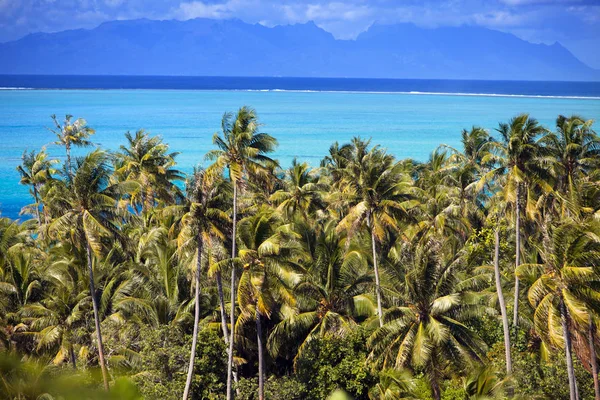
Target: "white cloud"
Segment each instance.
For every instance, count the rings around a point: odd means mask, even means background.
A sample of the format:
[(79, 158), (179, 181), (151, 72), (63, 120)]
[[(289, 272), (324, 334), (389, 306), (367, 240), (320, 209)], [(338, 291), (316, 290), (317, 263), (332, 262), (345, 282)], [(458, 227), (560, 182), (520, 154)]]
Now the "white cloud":
[(114, 8), (119, 7), (123, 2), (123, 0), (104, 0), (104, 3), (108, 6)]
[(194, 1), (192, 2), (184, 2), (179, 5), (179, 14), (181, 19), (206, 18), (222, 19), (230, 16), (232, 11), (227, 3), (219, 4), (207, 4), (200, 1)]

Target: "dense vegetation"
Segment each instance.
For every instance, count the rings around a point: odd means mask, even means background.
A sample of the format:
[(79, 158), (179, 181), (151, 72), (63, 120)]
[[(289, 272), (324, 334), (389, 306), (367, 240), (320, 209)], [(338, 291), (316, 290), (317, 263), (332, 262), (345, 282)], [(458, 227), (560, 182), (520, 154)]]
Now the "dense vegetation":
[(243, 106), (237, 113), (224, 115), (220, 132), (214, 135), (215, 149), (206, 156), (211, 165), (187, 175), (176, 169), (176, 156), (162, 139), (142, 131), (126, 135), (126, 143), (115, 153), (96, 148), (81, 157), (71, 157), (71, 148), (91, 146), (94, 132), (83, 119), (54, 119), (57, 143), (65, 149), (64, 161), (51, 158), (45, 149), (25, 154), (18, 169), (35, 202), (23, 209), (24, 220), (0, 219), (0, 397), (11, 399), (63, 398), (250, 399), (484, 399), (505, 398), (600, 399), (596, 354), (600, 343), (600, 141), (590, 122), (576, 116), (558, 118), (551, 130), (524, 113), (500, 125), (493, 134), (476, 127), (462, 132), (462, 150), (441, 145), (425, 163), (397, 159), (384, 149), (356, 136), (347, 144), (333, 144), (318, 168), (296, 160), (285, 170), (270, 155), (278, 142), (262, 131), (254, 110)]

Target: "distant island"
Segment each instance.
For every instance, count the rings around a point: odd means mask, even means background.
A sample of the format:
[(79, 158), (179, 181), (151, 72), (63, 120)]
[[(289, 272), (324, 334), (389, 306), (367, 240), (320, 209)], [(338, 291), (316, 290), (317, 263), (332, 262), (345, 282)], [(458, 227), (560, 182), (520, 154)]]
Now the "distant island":
[(15, 41), (0, 44), (0, 74), (137, 75), (340, 77), (442, 79), (529, 80), (600, 81), (600, 71), (587, 66), (559, 43), (551, 45), (535, 44), (522, 40), (511, 34), (474, 26), (424, 28), (409, 24), (383, 25), (375, 24), (354, 40), (339, 40), (313, 23), (268, 27), (258, 24), (249, 24), (236, 19), (226, 20), (196, 19), (184, 21), (170, 20), (160, 21), (140, 19), (104, 23), (93, 29), (82, 29), (51, 33), (34, 33)]

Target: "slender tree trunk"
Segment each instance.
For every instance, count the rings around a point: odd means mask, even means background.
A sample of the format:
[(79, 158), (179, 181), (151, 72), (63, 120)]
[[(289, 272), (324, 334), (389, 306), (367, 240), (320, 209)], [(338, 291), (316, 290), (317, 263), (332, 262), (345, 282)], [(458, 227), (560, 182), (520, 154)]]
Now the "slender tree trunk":
[(103, 343), (102, 339), (100, 323), (98, 302), (96, 296), (94, 282), (93, 268), (92, 261), (92, 251), (89, 243), (86, 243), (87, 257), (88, 268), (90, 285), (90, 291), (92, 300), (95, 324), (96, 333), (98, 342), (98, 347), (99, 363), (101, 368), (104, 384), (105, 389), (108, 390), (109, 389), (108, 380), (108, 375), (105, 362), (104, 355)]
[(590, 361), (592, 369), (593, 378), (594, 386), (595, 400), (600, 400), (600, 385), (598, 377), (598, 366), (596, 353), (595, 348), (595, 335), (596, 327), (594, 323), (592, 316), (590, 312), (590, 320), (588, 328), (588, 339), (590, 351)]
[(377, 311), (379, 322), (380, 327), (383, 327), (382, 308), (381, 290), (380, 283), (379, 272), (378, 268), (376, 246), (376, 239), (373, 230), (373, 224), (371, 216), (369, 216), (368, 222), (371, 232), (372, 251), (374, 271), (375, 277), (376, 287), (377, 307)]
[(71, 362), (73, 369), (77, 369), (76, 364), (76, 358), (74, 352), (73, 345), (71, 344), (69, 344), (69, 353), (71, 361)]
[(66, 160), (67, 174), (70, 180), (72, 179), (71, 164), (70, 146), (71, 145), (67, 142), (65, 146), (66, 150)]
[(235, 328), (235, 311), (236, 289), (236, 269), (233, 260), (236, 256), (236, 233), (237, 211), (237, 182), (233, 181), (233, 207), (232, 230), (232, 247), (231, 256), (232, 260), (231, 271), (231, 288), (230, 299), (231, 303), (230, 316), (230, 334), (228, 354), (228, 364), (227, 387), (227, 400), (231, 400), (233, 397), (232, 385), (233, 367), (233, 359)]
[(37, 189), (35, 184), (33, 184), (33, 190), (35, 205), (36, 216), (38, 220), (38, 225), (41, 225), (42, 223), (39, 207), (39, 198)]
[(504, 340), (505, 350), (506, 368), (507, 374), (512, 374), (511, 346), (509, 325), (506, 307), (500, 278), (499, 257), (499, 246), (500, 242), (497, 228), (494, 232), (495, 243), (494, 258), (494, 263), (495, 281), (498, 299), (503, 326)]
[(264, 400), (264, 381), (265, 373), (264, 350), (264, 346), (263, 342), (261, 314), (258, 310), (258, 305), (256, 308), (256, 324), (257, 334), (258, 354), (259, 376), (259, 381), (258, 392), (259, 400)]
[(570, 333), (568, 327), (568, 315), (566, 307), (562, 298), (561, 297), (559, 306), (560, 308), (561, 322), (565, 344), (565, 352), (568, 376), (569, 382), (570, 396), (570, 400), (578, 400), (576, 381), (572, 357), (572, 350)]
[(215, 278), (216, 281), (219, 300), (220, 313), (221, 317), (221, 325), (223, 333), (223, 336), (226, 347), (228, 347), (229, 339), (229, 332), (227, 324), (227, 316), (225, 308), (224, 296), (222, 282), (222, 277), (220, 271), (216, 271)]
[(441, 389), (439, 385), (439, 379), (436, 366), (432, 359), (431, 364), (432, 371), (429, 377), (432, 396), (434, 400), (441, 400)]
[(187, 400), (189, 395), (193, 374), (195, 356), (196, 352), (198, 332), (200, 313), (200, 278), (203, 244), (201, 234), (198, 234), (197, 241), (197, 255), (195, 277), (195, 311), (193, 333), (192, 344), (188, 368), (186, 383), (183, 396), (183, 400)]
[[(517, 183), (516, 192), (516, 210), (515, 233), (516, 239), (515, 262), (515, 268), (518, 268), (520, 264), (520, 253), (521, 241), (520, 222), (521, 224), (520, 215), (521, 183)], [(515, 272), (514, 304), (513, 325), (515, 332), (515, 339), (518, 331), (518, 319), (519, 297), (519, 280)]]

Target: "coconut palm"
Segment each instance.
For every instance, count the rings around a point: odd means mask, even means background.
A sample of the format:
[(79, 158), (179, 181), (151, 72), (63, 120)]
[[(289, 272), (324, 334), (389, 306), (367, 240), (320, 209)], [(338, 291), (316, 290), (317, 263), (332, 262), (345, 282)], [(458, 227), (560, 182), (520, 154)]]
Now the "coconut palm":
[(386, 314), (384, 326), (375, 331), (369, 339), (368, 344), (372, 349), (370, 357), (380, 359), (384, 368), (399, 368), (408, 367), (424, 372), (430, 383), (432, 397), (437, 400), (441, 398), (440, 380), (445, 366), (455, 366), (459, 371), (474, 362), (482, 362), (485, 358), (485, 345), (465, 323), (471, 318), (484, 312), (484, 308), (476, 301), (476, 297), (458, 289), (458, 270), (460, 266), (460, 258), (455, 258), (444, 249), (444, 244), (431, 237), (428, 243), (412, 245), (408, 244), (402, 249), (398, 249), (398, 262), (406, 271), (404, 284), (401, 289), (402, 305), (390, 308)]
[(416, 166), (415, 199), (415, 206), (410, 212), (409, 225), (403, 234), (413, 240), (427, 241), (432, 234), (455, 240), (455, 246), (458, 250), (467, 239), (472, 227), (466, 212), (473, 209), (474, 204), (467, 203), (461, 198), (462, 194), (459, 183), (451, 173), (452, 164), (447, 152), (442, 149), (438, 149), (431, 154), (427, 163)]
[(411, 204), (409, 191), (412, 183), (410, 177), (405, 174), (401, 164), (396, 163), (393, 157), (377, 146), (367, 152), (368, 143), (357, 138), (353, 138), (346, 167), (340, 173), (342, 178), (336, 183), (340, 191), (339, 195), (351, 206), (347, 216), (341, 220), (338, 227), (339, 231), (347, 231), (350, 235), (362, 226), (366, 226), (371, 237), (372, 262), (375, 276), (377, 305), (377, 312), (381, 326), (383, 325), (382, 298), (377, 254), (379, 245), (385, 238), (389, 229), (399, 231), (397, 217), (403, 215)]
[(106, 245), (111, 244), (110, 240), (121, 237), (118, 226), (124, 219), (123, 212), (117, 207), (117, 202), (123, 194), (139, 186), (132, 183), (111, 184), (110, 180), (111, 172), (108, 153), (100, 150), (95, 150), (84, 157), (77, 159), (75, 172), (69, 186), (57, 185), (52, 189), (51, 200), (62, 210), (61, 215), (50, 224), (50, 232), (62, 239), (71, 241), (73, 245), (86, 254), (89, 277), (89, 286), (93, 307), (96, 333), (98, 344), (99, 363), (102, 371), (105, 389), (108, 389), (108, 377), (105, 362), (101, 331), (98, 301), (94, 281), (93, 258), (101, 256)]
[(541, 262), (536, 264), (523, 264), (517, 270), (517, 275), (531, 283), (528, 295), (531, 304), (535, 309), (534, 324), (536, 331), (546, 345), (552, 348), (564, 348), (569, 381), (570, 395), (571, 400), (578, 399), (577, 387), (572, 356), (572, 327), (579, 324), (588, 326), (590, 317), (586, 304), (600, 297), (600, 292), (597, 287), (599, 281), (595, 267), (600, 260), (600, 244), (597, 227), (573, 223), (568, 221), (550, 224), (547, 217), (542, 226), (543, 240), (539, 250)]
[(490, 366), (476, 368), (464, 381), (465, 399), (472, 400), (487, 400), (504, 399), (505, 386), (507, 381), (506, 379), (500, 379), (496, 371), (495, 372)]
[(72, 122), (73, 116), (68, 114), (67, 114), (62, 126), (55, 115), (50, 115), (56, 128), (54, 129), (50, 129), (57, 137), (57, 141), (53, 143), (65, 147), (66, 155), (66, 160), (65, 167), (68, 179), (72, 179), (72, 174), (71, 151), (72, 146), (81, 147), (91, 146), (92, 142), (87, 139), (96, 132), (95, 130), (88, 126), (85, 119), (79, 118)]
[(21, 315), (36, 339), (38, 352), (49, 349), (53, 351), (53, 364), (60, 364), (66, 360), (70, 362), (73, 368), (76, 368), (76, 357), (74, 349), (74, 329), (85, 324), (85, 315), (88, 311), (90, 299), (85, 290), (85, 281), (81, 275), (80, 269), (75, 265), (62, 259), (51, 265), (50, 269), (47, 273), (50, 289), (39, 302), (25, 305), (21, 311)]
[(448, 169), (452, 174), (457, 185), (460, 189), (460, 203), (462, 207), (466, 201), (473, 199), (468, 195), (473, 195), (471, 188), (473, 183), (481, 179), (486, 170), (489, 166), (484, 163), (484, 159), (490, 150), (492, 143), (492, 138), (486, 130), (480, 127), (474, 127), (469, 131), (464, 129), (461, 134), (461, 140), (463, 147), (462, 151), (458, 150), (446, 145), (440, 147), (450, 149), (452, 152), (448, 160)]
[(581, 185), (590, 175), (594, 171), (600, 168), (600, 139), (593, 130), (593, 121), (584, 119), (578, 116), (565, 117), (561, 115), (556, 119), (556, 132), (550, 132), (544, 136), (540, 142), (549, 152), (554, 159), (553, 165), (555, 170), (556, 179), (555, 190), (563, 196), (567, 201), (562, 202), (562, 213), (569, 216), (575, 211), (580, 213), (584, 210), (581, 204)]
[(128, 132), (124, 135), (128, 141), (127, 146), (121, 146), (120, 151), (117, 155), (117, 166), (114, 173), (124, 180), (137, 180), (140, 184), (140, 190), (132, 194), (132, 205), (141, 207), (142, 211), (146, 212), (152, 208), (158, 200), (168, 204), (182, 198), (181, 191), (174, 181), (184, 181), (184, 175), (174, 168), (176, 156), (180, 153), (173, 152), (169, 153), (169, 146), (163, 142), (160, 136), (152, 136), (143, 130), (137, 130), (134, 136)]
[(183, 396), (184, 400), (188, 398), (191, 385), (197, 341), (198, 327), (200, 315), (200, 282), (204, 244), (210, 242), (212, 238), (225, 239), (224, 229), (230, 222), (228, 215), (222, 210), (225, 197), (225, 186), (219, 178), (212, 176), (201, 169), (197, 169), (187, 184), (188, 199), (190, 203), (188, 212), (183, 216), (182, 221), (183, 228), (179, 236), (179, 248), (183, 247), (190, 241), (194, 242), (196, 248), (195, 283), (195, 307), (194, 326), (186, 384)]
[(21, 176), (20, 184), (30, 186), (30, 192), (34, 199), (34, 203), (33, 207), (39, 225), (42, 221), (40, 214), (40, 204), (44, 210), (44, 206), (40, 199), (40, 191), (45, 184), (52, 180), (52, 176), (56, 171), (52, 166), (59, 161), (49, 159), (44, 147), (40, 152), (31, 151), (30, 153), (24, 152), (22, 156), (22, 164), (17, 166), (17, 170)]
[[(482, 178), (480, 188), (485, 183), (489, 183), (505, 174), (505, 192), (507, 200), (514, 204), (516, 249), (515, 254), (515, 266), (519, 266), (521, 262), (521, 240), (522, 236), (521, 225), (521, 216), (523, 203), (527, 201), (526, 196), (533, 185), (540, 185), (549, 190), (545, 181), (549, 177), (546, 168), (549, 163), (536, 139), (548, 131), (527, 114), (521, 114), (511, 119), (508, 123), (500, 123), (497, 130), (501, 137), (501, 142), (495, 142), (489, 154), (482, 159), (486, 163), (490, 163), (496, 166)], [(518, 325), (519, 295), (519, 278), (515, 275), (514, 305), (513, 310), (513, 326), (515, 330)]]
[(417, 399), (416, 390), (416, 383), (409, 371), (405, 370), (388, 369), (380, 372), (379, 382), (369, 391), (369, 400), (408, 400)]
[[(296, 301), (296, 309), (284, 315), (282, 319), (273, 329), (268, 340), (268, 349), (273, 356), (286, 356), (291, 353), (295, 355), (294, 360), (298, 359), (310, 341), (330, 335), (341, 338), (356, 328), (359, 323), (376, 315), (376, 304), (373, 298), (365, 293), (372, 284), (373, 280), (367, 264), (368, 257), (364, 256), (360, 250), (351, 248), (346, 252), (344, 237), (335, 234), (336, 221), (330, 221), (314, 235), (314, 252), (307, 263), (307, 269), (301, 280), (293, 290)], [(310, 227), (294, 226), (294, 232), (304, 239), (307, 234), (301, 231), (311, 229)]]
[(318, 208), (323, 208), (323, 201), (320, 193), (324, 186), (318, 183), (318, 177), (313, 169), (311, 169), (307, 163), (300, 163), (294, 158), (291, 166), (286, 172), (285, 188), (279, 190), (272, 194), (270, 198), (277, 206), (277, 210), (283, 214), (287, 220), (292, 220), (295, 214), (299, 213), (303, 218), (308, 219), (308, 216)]
[[(269, 175), (270, 169), (278, 163), (267, 156), (277, 145), (276, 139), (266, 133), (259, 132), (260, 127), (256, 113), (252, 108), (242, 106), (235, 115), (231, 113), (224, 113), (221, 124), (221, 134), (215, 133), (213, 137), (213, 143), (219, 148), (209, 152), (206, 157), (214, 162), (210, 169), (220, 173), (227, 167), (233, 190), (232, 214), (231, 259), (237, 257), (236, 246), (237, 236), (236, 232), (238, 199), (238, 192), (245, 180), (254, 176), (260, 176)], [(228, 354), (228, 372), (227, 395), (228, 400), (232, 398), (232, 386), (234, 330), (232, 327), (230, 335)], [(231, 274), (231, 307), (230, 314), (231, 326), (235, 326), (236, 274), (236, 269), (232, 265)]]
[(284, 228), (276, 229), (280, 223), (279, 218), (270, 208), (264, 207), (257, 213), (241, 220), (239, 226), (240, 248), (238, 262), (243, 265), (243, 272), (240, 278), (238, 293), (238, 301), (241, 311), (239, 324), (254, 320), (256, 331), (258, 355), (259, 378), (258, 399), (264, 400), (265, 363), (263, 325), (263, 319), (270, 319), (272, 314), (280, 308), (287, 306), (294, 306), (295, 301), (292, 288), (297, 285), (300, 279), (301, 264), (305, 256), (302, 248), (296, 241), (297, 235)]

